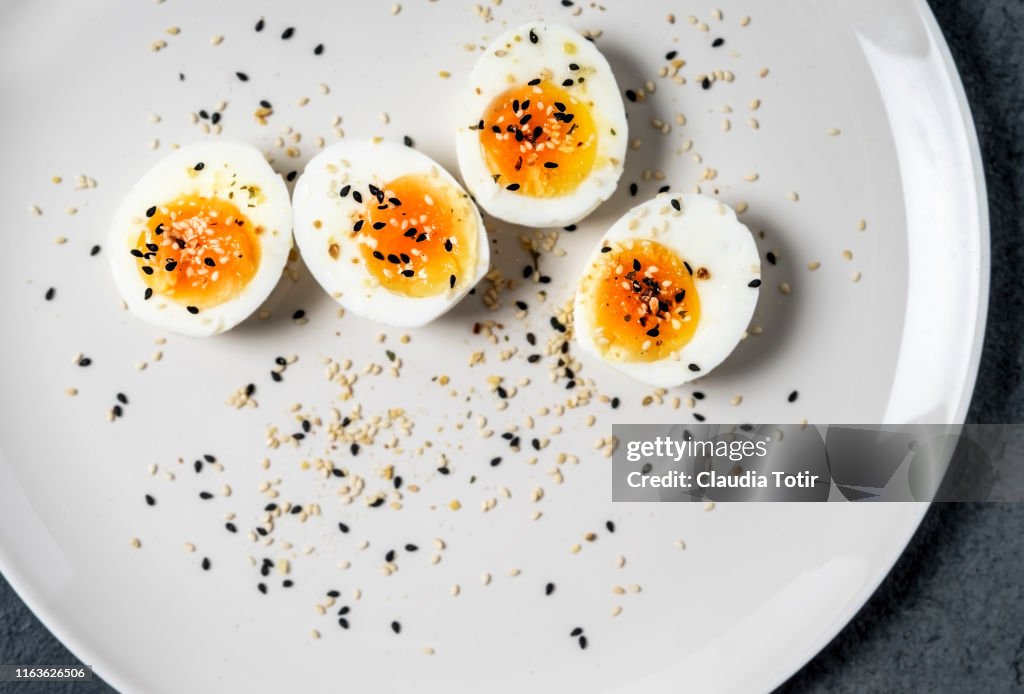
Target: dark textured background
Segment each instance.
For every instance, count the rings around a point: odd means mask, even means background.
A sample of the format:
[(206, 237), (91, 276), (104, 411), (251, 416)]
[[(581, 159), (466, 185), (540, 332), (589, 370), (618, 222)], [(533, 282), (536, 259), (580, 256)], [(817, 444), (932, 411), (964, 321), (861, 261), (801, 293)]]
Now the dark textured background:
[[(1024, 504), (937, 504), (932, 507), (904, 555), (865, 607), (832, 643), (778, 691), (782, 694), (838, 692), (1024, 692)], [(1024, 389), (1021, 384), (1024, 359), (1024, 288), (1019, 278), (1024, 262), (1022, 218), (1024, 211), (1024, 88), (1024, 0), (930, 0), (963, 78), (981, 142), (989, 195), (992, 239), (992, 281), (987, 333), (979, 378), (969, 417), (971, 421), (995, 423), (1024, 421)], [(0, 577), (0, 664), (75, 664), (76, 660), (39, 622)], [(0, 692), (108, 692), (113, 690), (97, 680), (87, 684), (0, 684)]]

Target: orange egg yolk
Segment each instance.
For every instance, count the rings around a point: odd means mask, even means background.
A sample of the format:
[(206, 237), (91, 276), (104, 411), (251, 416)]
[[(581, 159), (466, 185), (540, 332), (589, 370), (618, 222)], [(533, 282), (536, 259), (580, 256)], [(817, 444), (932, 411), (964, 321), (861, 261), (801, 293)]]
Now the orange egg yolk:
[(358, 237), (361, 252), (368, 271), (388, 290), (403, 296), (418, 298), (438, 295), (468, 281), (473, 273), (476, 254), (476, 238), (475, 219), (465, 196), (437, 177), (412, 173), (390, 181), (381, 188), (371, 185), (367, 193), (354, 190), (353, 194), (366, 201), (366, 207), (355, 222), (353, 233)]
[(665, 358), (682, 348), (692, 339), (699, 321), (700, 305), (691, 267), (674, 252), (656, 241), (643, 240), (604, 246), (601, 258), (592, 272), (595, 339), (601, 354), (612, 354), (620, 359), (635, 361), (655, 361)]
[(264, 229), (255, 227), (232, 201), (188, 195), (162, 206), (155, 206), (146, 211), (146, 224), (131, 252), (136, 257), (139, 271), (147, 287), (146, 300), (154, 294), (188, 307), (190, 312), (213, 307), (238, 297), (255, 275), (259, 266), (261, 248), (259, 238)]
[(488, 107), (479, 126), (481, 148), (487, 167), (498, 184), (508, 190), (532, 197), (545, 198), (561, 196), (573, 192), (589, 175), (595, 164), (598, 136), (594, 121), (586, 104), (571, 95), (562, 87), (548, 81), (535, 80), (529, 84), (510, 88), (495, 98)]

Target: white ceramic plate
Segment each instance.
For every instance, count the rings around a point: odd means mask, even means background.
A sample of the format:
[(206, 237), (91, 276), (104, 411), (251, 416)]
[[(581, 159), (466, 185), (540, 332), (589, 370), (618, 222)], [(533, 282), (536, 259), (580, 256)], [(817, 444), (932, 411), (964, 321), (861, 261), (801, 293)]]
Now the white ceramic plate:
[[(708, 421), (956, 422), (964, 416), (977, 366), (987, 293), (987, 223), (983, 182), (970, 116), (946, 47), (923, 1), (741, 3), (695, 4), (696, 26), (671, 3), (503, 3), (480, 14), (470, 2), (410, 0), (393, 16), (387, 3), (22, 2), (4, 2), (0, 34), (0, 119), (6, 172), (0, 209), (3, 357), (0, 363), (0, 568), (53, 632), (112, 684), (125, 691), (680, 691), (765, 691), (792, 674), (850, 619), (898, 557), (926, 508), (920, 505), (841, 505), (625, 506), (610, 503), (609, 464), (593, 447), (615, 421), (690, 421), (685, 399), (700, 388)], [(172, 145), (204, 137), (188, 114), (226, 102), (222, 135), (265, 147), (282, 173), (300, 169), (340, 115), (346, 136), (412, 137), (420, 148), (451, 167), (454, 102), (480, 45), (508, 25), (540, 17), (603, 32), (597, 40), (625, 90), (653, 80), (658, 90), (627, 110), (640, 148), (630, 151), (621, 191), (575, 232), (559, 236), (565, 257), (544, 253), (547, 302), (533, 283), (502, 293), (502, 309), (489, 312), (478, 295), (402, 344), (402, 333), (336, 314), (336, 307), (298, 266), (268, 302), (270, 316), (208, 341), (167, 338), (122, 311), (104, 257), (89, 254), (131, 183)], [(568, 299), (578, 267), (603, 228), (630, 206), (628, 182), (650, 196), (662, 182), (642, 180), (644, 170), (663, 171), (674, 190), (691, 190), (708, 166), (718, 171), (702, 188), (750, 209), (742, 216), (780, 260), (768, 266), (754, 334), (711, 376), (645, 407), (650, 392), (591, 362), (579, 375), (623, 403), (615, 412), (602, 402), (525, 422), (572, 394), (547, 379), (549, 359), (528, 365), (527, 329), (547, 344), (551, 311)], [(377, 444), (334, 456), (376, 489), (385, 484), (373, 471), (392, 462), (407, 484), (401, 511), (339, 505), (335, 488), (299, 465), (326, 449), (320, 429), (294, 449), (265, 450), (266, 426), (296, 431), (292, 403), (317, 414), (361, 404), (366, 416), (403, 406), (416, 425), (397, 452)], [(266, 501), (258, 485), (280, 477), (281, 501), (321, 505), (320, 517), (280, 519), (270, 548), (246, 539)], [(495, 262), (511, 279), (526, 261), (517, 229), (495, 224)], [(337, 403), (340, 386), (327, 382), (321, 358), (352, 359), (360, 376), (353, 400)], [(291, 589), (273, 572), (263, 596), (247, 556), (291, 559)], [(533, 379), (500, 411), (485, 382), (490, 374)], [(224, 400), (248, 381), (256, 383), (259, 408), (235, 411)], [(670, 49), (686, 60), (684, 86), (657, 75)], [(286, 125), (303, 134), (294, 159), (274, 144)], [(275, 355), (299, 355), (280, 384), (268, 378)], [(225, 470), (193, 473), (190, 462), (204, 452), (215, 453)], [(514, 454), (498, 435), (512, 424), (523, 428), (524, 451)], [(736, 76), (702, 91), (695, 77), (717, 68)], [(489, 319), (501, 323), (497, 347), (470, 328)], [(275, 104), (269, 126), (259, 126), (251, 115), (261, 98)], [(122, 420), (105, 421), (118, 391), (130, 398)], [(313, 608), (334, 587), (343, 595), (322, 617)], [(395, 546), (400, 571), (383, 577), (384, 552)], [(388, 376), (387, 349), (404, 363), (399, 379)], [(337, 626), (335, 611), (350, 604), (350, 631)], [(552, 442), (528, 465), (534, 435)], [(447, 478), (434, 471), (439, 452), (453, 461)], [(583, 626), (590, 646), (583, 652), (568, 632)], [(480, 413), (497, 434), (486, 440), (476, 430)], [(516, 298), (531, 304), (525, 321), (513, 316)], [(75, 190), (77, 173), (96, 179), (97, 187)], [(580, 463), (556, 463), (559, 451), (580, 455)], [(673, 124), (666, 136), (650, 125), (652, 117)], [(385, 367), (378, 377), (361, 373), (371, 360)], [(79, 351), (94, 360), (88, 369), (71, 363)], [(484, 350), (487, 363), (466, 366), (475, 350)], [(301, 307), (311, 320), (298, 326), (290, 316)], [(242, 532), (223, 529), (227, 511)]]

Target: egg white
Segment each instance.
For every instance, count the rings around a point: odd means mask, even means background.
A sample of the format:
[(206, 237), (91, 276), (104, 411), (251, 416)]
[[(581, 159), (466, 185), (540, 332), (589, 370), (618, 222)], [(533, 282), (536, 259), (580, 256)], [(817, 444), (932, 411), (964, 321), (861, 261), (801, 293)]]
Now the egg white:
[[(374, 321), (398, 327), (417, 327), (428, 323), (448, 311), (478, 283), (487, 272), (490, 258), (487, 234), (478, 210), (456, 179), (425, 154), (399, 144), (382, 141), (344, 141), (328, 147), (308, 163), (294, 190), (295, 237), (305, 263), (322, 288), (347, 310)], [(435, 176), (450, 188), (453, 195), (461, 196), (471, 213), (467, 229), (473, 248), (464, 249), (476, 257), (469, 276), (458, 277), (455, 287), (429, 297), (408, 297), (388, 290), (366, 269), (358, 239), (352, 236), (353, 218), (365, 210), (368, 186), (372, 184), (383, 189), (388, 182), (404, 175)], [(343, 198), (338, 192), (346, 185), (363, 192), (363, 203), (357, 203), (351, 193)], [(332, 258), (328, 252), (331, 243), (339, 246), (338, 258)]]
[[(117, 209), (108, 234), (109, 261), (118, 290), (132, 313), (148, 323), (182, 335), (200, 337), (213, 335), (232, 328), (254, 312), (267, 298), (279, 280), (292, 246), (292, 214), (287, 188), (282, 178), (273, 170), (259, 150), (247, 144), (218, 141), (206, 141), (181, 148), (157, 162), (136, 184)], [(143, 297), (147, 286), (130, 251), (146, 227), (146, 211), (153, 206), (160, 207), (188, 195), (233, 201), (255, 226), (266, 230), (257, 237), (261, 250), (259, 266), (251, 280), (237, 297), (192, 314), (182, 305), (155, 293), (148, 301)], [(251, 200), (243, 186), (253, 186), (261, 193)], [(197, 172), (196, 165), (201, 162), (204, 166)]]
[[(612, 195), (622, 174), (628, 139), (628, 128), (622, 98), (610, 65), (593, 43), (568, 27), (535, 22), (501, 34), (481, 55), (470, 74), (459, 113), (460, 120), (456, 135), (457, 159), (464, 182), (478, 203), (490, 214), (507, 222), (536, 227), (569, 225), (580, 221)], [(526, 84), (547, 71), (553, 82), (560, 85), (564, 79), (573, 79), (575, 84), (566, 90), (588, 107), (599, 134), (594, 168), (575, 190), (562, 196), (539, 198), (508, 190), (494, 180), (481, 151), (478, 123), (494, 98), (512, 86)], [(531, 30), (537, 38), (536, 44), (528, 39)], [(576, 63), (580, 70), (570, 71), (569, 63)], [(574, 53), (566, 53), (566, 45), (574, 46)], [(577, 82), (581, 75), (586, 78), (584, 83)]]
[[(671, 387), (705, 376), (727, 358), (744, 335), (757, 303), (761, 273), (760, 256), (749, 229), (739, 221), (731, 208), (711, 197), (694, 194), (675, 196), (662, 194), (632, 209), (611, 227), (588, 260), (574, 299), (574, 335), (583, 350), (637, 381), (656, 387)], [(710, 273), (709, 279), (693, 279), (700, 303), (699, 322), (691, 340), (678, 351), (656, 361), (618, 360), (601, 354), (596, 343), (593, 320), (593, 287), (598, 278), (593, 269), (601, 266), (601, 247), (621, 241), (651, 239), (669, 248), (693, 268), (706, 267)], [(680, 210), (673, 209), (672, 199), (679, 201)], [(691, 371), (690, 364), (698, 365), (700, 371)]]

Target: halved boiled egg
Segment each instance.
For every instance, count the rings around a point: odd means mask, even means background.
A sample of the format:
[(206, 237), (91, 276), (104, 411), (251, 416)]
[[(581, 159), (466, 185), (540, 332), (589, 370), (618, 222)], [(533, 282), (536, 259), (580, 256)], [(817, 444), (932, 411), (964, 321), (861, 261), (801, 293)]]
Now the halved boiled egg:
[(292, 246), (292, 214), (286, 185), (257, 149), (246, 144), (210, 141), (183, 147), (160, 161), (141, 178), (117, 210), (109, 234), (110, 260), (115, 282), (130, 311), (152, 324), (188, 336), (207, 336), (228, 330), (253, 313), (272, 291), (280, 277)]
[(483, 221), (469, 196), (449, 173), (427, 156), (409, 147), (381, 141), (335, 143), (310, 161), (296, 185), (293, 202), (296, 222), (295, 236), (306, 265), (323, 288), (349, 311), (378, 322), (400, 327), (425, 325), (450, 309), (486, 274), (489, 263), (489, 248)]
[(574, 304), (575, 337), (583, 349), (636, 380), (657, 387), (675, 386), (707, 374), (731, 353), (744, 334), (757, 302), (760, 284), (760, 258), (752, 236), (729, 206), (704, 195), (660, 196), (632, 209), (611, 227), (588, 262), (577, 289)]
[(469, 77), (456, 138), (457, 156), (463, 179), (476, 200), (489, 214), (506, 221), (529, 226), (566, 226), (582, 219), (613, 194), (623, 169), (628, 133), (624, 107), (611, 67), (593, 43), (568, 27), (534, 22), (497, 37), (478, 60)]

